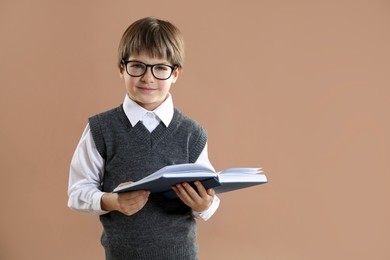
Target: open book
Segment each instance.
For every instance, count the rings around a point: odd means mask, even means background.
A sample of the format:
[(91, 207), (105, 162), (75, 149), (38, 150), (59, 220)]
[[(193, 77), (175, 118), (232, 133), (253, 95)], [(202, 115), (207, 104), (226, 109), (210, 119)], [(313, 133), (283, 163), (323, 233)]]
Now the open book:
[(187, 182), (191, 184), (195, 181), (201, 181), (203, 185), (206, 189), (213, 188), (217, 194), (267, 183), (267, 179), (261, 168), (232, 168), (216, 173), (213, 169), (197, 164), (178, 164), (167, 166), (136, 182), (126, 185), (118, 187), (113, 191), (117, 193), (139, 190), (148, 190), (155, 193), (162, 193), (169, 198), (176, 198), (176, 193), (170, 188), (179, 183)]

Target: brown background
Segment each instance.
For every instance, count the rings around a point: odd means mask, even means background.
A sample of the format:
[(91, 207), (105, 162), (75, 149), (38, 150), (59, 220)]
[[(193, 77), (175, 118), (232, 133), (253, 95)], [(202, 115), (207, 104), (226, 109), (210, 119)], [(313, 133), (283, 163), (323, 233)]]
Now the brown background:
[(273, 260), (352, 259), (390, 259), (390, 187), (390, 119), (390, 2), (375, 0), (291, 1), (287, 0), (225, 1), (1, 1), (0, 5), (0, 38), (1, 172), (0, 259), (103, 259), (103, 251), (99, 243), (101, 227), (97, 217), (71, 211), (66, 206), (69, 162), (89, 116), (113, 107), (123, 101), (125, 91), (116, 67), (116, 49), (122, 33), (130, 23), (139, 18), (151, 15), (172, 21), (182, 30), (186, 40), (185, 70), (172, 90), (176, 106), (206, 127), (209, 132), (209, 149), (211, 161), (218, 170), (231, 167), (264, 167), (270, 182), (266, 185), (222, 195), (221, 207), (209, 222), (199, 222), (200, 259), (269, 259)]

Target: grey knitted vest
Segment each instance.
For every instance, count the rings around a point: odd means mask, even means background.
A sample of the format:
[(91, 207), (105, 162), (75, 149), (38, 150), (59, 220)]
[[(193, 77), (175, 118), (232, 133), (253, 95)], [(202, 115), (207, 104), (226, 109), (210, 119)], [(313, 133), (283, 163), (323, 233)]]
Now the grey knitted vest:
[[(140, 121), (133, 128), (120, 105), (119, 107), (92, 117), (89, 120), (91, 131), (97, 148), (100, 154), (105, 160), (104, 176), (102, 186), (104, 192), (110, 192), (121, 183), (129, 181), (136, 181), (167, 165), (195, 162), (204, 148), (207, 140), (206, 131), (198, 124), (175, 109), (173, 119), (167, 128), (161, 122), (151, 134)], [(178, 199), (168, 199), (160, 194), (151, 194), (147, 203), (143, 209), (131, 216), (126, 216), (118, 212), (112, 212), (99, 216), (104, 228), (101, 241), (106, 253), (106, 258), (111, 260), (134, 259), (184, 260), (197, 259), (196, 224), (190, 208), (185, 205)]]

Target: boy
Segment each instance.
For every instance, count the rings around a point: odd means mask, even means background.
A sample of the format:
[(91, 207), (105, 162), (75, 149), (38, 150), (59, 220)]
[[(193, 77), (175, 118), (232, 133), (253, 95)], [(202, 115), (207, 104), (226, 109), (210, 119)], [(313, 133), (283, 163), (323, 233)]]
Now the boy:
[(106, 259), (197, 259), (196, 228), (195, 218), (207, 219), (218, 209), (219, 201), (212, 189), (206, 190), (200, 182), (195, 182), (195, 189), (187, 183), (179, 184), (172, 188), (179, 198), (171, 200), (160, 194), (151, 194), (147, 191), (137, 191), (118, 194), (112, 192), (114, 188), (129, 181), (136, 181), (167, 165), (186, 163), (198, 163), (212, 167), (208, 159), (206, 131), (197, 123), (184, 115), (173, 106), (172, 97), (169, 92), (171, 85), (177, 80), (183, 66), (184, 44), (180, 31), (169, 22), (149, 17), (134, 22), (124, 33), (120, 42), (118, 52), (118, 64), (120, 75), (125, 84), (126, 92), (124, 103), (116, 108), (91, 117), (78, 145), (71, 162), (68, 193), (69, 197), (68, 206), (76, 210), (100, 215), (100, 219), (103, 225), (102, 244), (105, 249)]

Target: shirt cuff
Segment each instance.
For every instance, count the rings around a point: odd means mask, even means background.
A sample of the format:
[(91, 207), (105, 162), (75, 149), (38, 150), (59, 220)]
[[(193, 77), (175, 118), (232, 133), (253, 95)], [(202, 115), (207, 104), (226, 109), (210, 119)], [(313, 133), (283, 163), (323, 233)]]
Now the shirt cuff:
[(101, 202), (102, 196), (106, 193), (102, 192), (97, 192), (93, 195), (92, 200), (92, 209), (94, 214), (101, 215), (108, 213), (110, 211), (106, 211), (102, 210), (101, 206)]
[(208, 209), (204, 211), (200, 212), (196, 211), (193, 210), (193, 216), (196, 218), (200, 218), (205, 221), (207, 221), (216, 211), (219, 206), (220, 202), (220, 199), (216, 196), (213, 197), (212, 203)]

